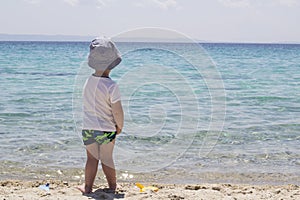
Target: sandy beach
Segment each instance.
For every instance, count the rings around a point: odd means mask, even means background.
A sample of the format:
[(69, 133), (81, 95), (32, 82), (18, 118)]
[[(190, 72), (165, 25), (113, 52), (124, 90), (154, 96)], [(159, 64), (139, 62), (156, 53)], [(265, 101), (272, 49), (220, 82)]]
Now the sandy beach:
[[(266, 199), (272, 199), (276, 200), (281, 199), (300, 199), (299, 174), (260, 173), (225, 173), (209, 172), (194, 174), (189, 173), (182, 170), (185, 175), (181, 174), (176, 174), (176, 171), (144, 173), (132, 173), (125, 171), (117, 171), (118, 184), (118, 188), (115, 194), (107, 193), (103, 190), (107, 187), (104, 175), (99, 168), (92, 194), (84, 196), (76, 188), (84, 183), (84, 170), (76, 168), (72, 169), (46, 168), (22, 167), (15, 165), (2, 164), (0, 166), (0, 200), (25, 200), (37, 199), (60, 200), (64, 199), (68, 200), (101, 199), (126, 199), (133, 200), (156, 199), (164, 199), (173, 200), (190, 199), (194, 200), (203, 199)], [(154, 186), (158, 188), (157, 192), (148, 189), (144, 192), (140, 192), (140, 189), (134, 184), (138, 182), (146, 186)], [(49, 182), (49, 191), (39, 188)], [(199, 181), (188, 181), (191, 176)]]
[(1, 200), (30, 199), (34, 200), (41, 199), (55, 199), (59, 200), (66, 199), (78, 200), (91, 199), (126, 199), (131, 200), (154, 199), (168, 199), (172, 200), (191, 199), (270, 199), (300, 199), (300, 187), (296, 185), (260, 185), (228, 184), (188, 184), (184, 185), (178, 184), (168, 184), (146, 183), (142, 183), (146, 186), (153, 185), (160, 189), (156, 192), (151, 190), (147, 190), (141, 193), (134, 183), (119, 183), (118, 188), (115, 194), (104, 192), (105, 184), (96, 184), (93, 191), (90, 195), (83, 195), (75, 188), (80, 183), (57, 180), (49, 181), (50, 187), (49, 192), (38, 187), (46, 182), (44, 181), (27, 181), (9, 180), (0, 182), (0, 192)]

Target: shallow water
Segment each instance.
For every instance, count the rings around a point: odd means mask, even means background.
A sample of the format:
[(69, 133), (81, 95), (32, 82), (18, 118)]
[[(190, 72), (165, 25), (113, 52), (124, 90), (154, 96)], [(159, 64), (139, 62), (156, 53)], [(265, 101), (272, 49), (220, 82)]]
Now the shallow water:
[[(118, 139), (115, 154), (117, 169), (134, 172), (169, 171), (183, 171), (193, 174), (208, 172), (271, 173), (292, 173), (299, 174), (300, 158), (300, 45), (280, 44), (202, 44), (203, 49), (190, 44), (176, 44), (118, 43), (119, 48), (124, 55), (122, 64), (112, 71), (111, 77), (119, 83), (126, 117), (124, 132)], [(78, 135), (80, 128), (80, 89), (85, 79), (91, 72), (84, 62), (88, 52), (88, 43), (70, 42), (0, 42), (0, 120), (1, 162), (18, 162), (27, 167), (42, 167), (83, 168), (85, 159), (84, 148)], [(210, 77), (211, 68), (220, 73), (221, 79), (215, 73)], [(226, 107), (226, 116), (223, 110), (223, 103)], [(216, 85), (209, 84), (212, 79)], [(175, 177), (180, 180), (181, 175)]]

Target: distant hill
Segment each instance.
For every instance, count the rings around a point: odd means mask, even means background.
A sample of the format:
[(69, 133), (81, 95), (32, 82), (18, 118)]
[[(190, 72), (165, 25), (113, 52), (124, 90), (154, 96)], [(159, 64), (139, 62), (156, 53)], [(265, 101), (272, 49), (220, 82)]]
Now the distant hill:
[[(1, 34), (0, 32), (0, 41), (62, 41), (78, 41), (89, 42), (97, 36), (93, 36), (59, 35), (49, 35), (27, 34)], [(193, 41), (188, 38), (160, 38), (156, 37), (152, 38), (148, 37), (116, 37), (118, 38), (113, 38), (115, 42), (162, 42), (181, 43), (185, 43), (185, 42), (189, 43)], [(221, 41), (215, 41), (199, 40), (195, 40), (192, 42), (205, 43), (239, 43), (244, 44), (242, 43), (253, 44), (300, 44), (300, 42), (294, 41), (267, 42), (266, 43), (262, 42), (243, 42)]]
[[(96, 37), (97, 36), (84, 36), (64, 35), (45, 35), (15, 34), (0, 34), (0, 41), (90, 41)], [(191, 42), (191, 40), (186, 38), (174, 38), (170, 39), (166, 38), (160, 38), (140, 37), (118, 37), (113, 39), (116, 42)]]
[(21, 34), (0, 34), (0, 41), (91, 41), (96, 36), (83, 36), (65, 35), (39, 35)]

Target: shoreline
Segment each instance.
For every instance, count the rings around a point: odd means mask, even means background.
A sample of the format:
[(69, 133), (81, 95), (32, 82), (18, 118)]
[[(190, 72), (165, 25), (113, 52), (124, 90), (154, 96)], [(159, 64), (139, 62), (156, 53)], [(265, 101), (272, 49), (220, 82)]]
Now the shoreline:
[[(135, 173), (128, 171), (123, 171), (117, 170), (117, 182), (153, 182), (165, 184), (197, 184), (201, 183), (216, 184), (239, 184), (262, 185), (272, 185), (272, 186), (293, 184), (296, 185), (300, 185), (300, 173), (279, 173), (268, 171), (270, 172), (256, 172), (246, 171), (242, 172), (214, 171), (204, 170), (200, 172), (192, 172), (184, 169), (180, 170), (172, 169), (163, 169), (159, 171), (143, 173)], [(59, 180), (71, 182), (84, 182), (84, 167), (80, 168), (73, 168), (52, 166), (52, 167), (47, 166), (43, 167), (39, 166), (24, 166), (13, 163), (8, 164), (6, 163), (0, 163), (0, 181), (9, 180), (34, 181), (45, 180)], [(100, 166), (95, 180), (104, 181), (105, 183), (105, 177)]]

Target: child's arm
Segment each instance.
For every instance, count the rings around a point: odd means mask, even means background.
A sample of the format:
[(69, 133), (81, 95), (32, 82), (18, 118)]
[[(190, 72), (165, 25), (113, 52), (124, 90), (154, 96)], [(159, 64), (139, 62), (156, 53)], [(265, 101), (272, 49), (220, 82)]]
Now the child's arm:
[(122, 106), (121, 101), (117, 101), (117, 102), (112, 104), (112, 113), (117, 126), (117, 134), (121, 133), (123, 127), (124, 121), (124, 115)]

